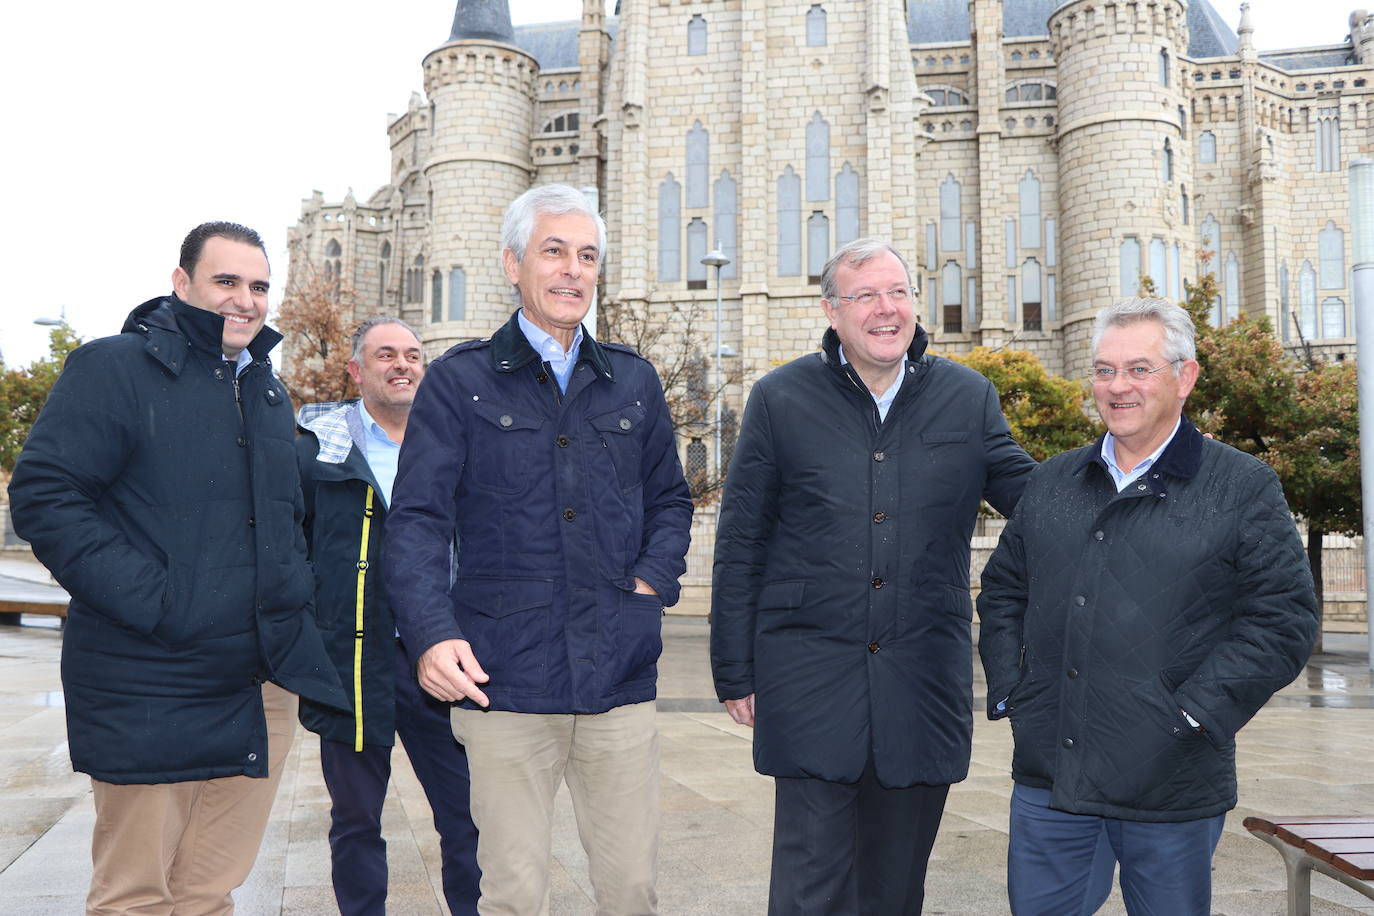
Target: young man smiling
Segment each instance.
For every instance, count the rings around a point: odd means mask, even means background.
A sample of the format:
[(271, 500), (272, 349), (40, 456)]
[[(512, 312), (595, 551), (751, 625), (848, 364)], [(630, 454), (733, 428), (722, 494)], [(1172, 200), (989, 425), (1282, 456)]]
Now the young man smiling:
[(251, 871), (295, 729), (296, 694), (342, 709), (348, 708), (310, 614), (312, 588), (300, 527), (302, 504), (293, 452), (294, 428), (289, 400), (267, 357), (281, 336), (265, 326), (269, 272), (261, 238), (243, 225), (214, 221), (187, 234), (172, 280), (174, 295), (155, 298), (133, 310), (120, 333), (73, 351), (18, 460), (9, 489), (15, 527), (72, 597), (63, 643), (62, 670), (72, 766), (91, 775), (96, 813), (88, 913), (230, 913), (232, 892)]

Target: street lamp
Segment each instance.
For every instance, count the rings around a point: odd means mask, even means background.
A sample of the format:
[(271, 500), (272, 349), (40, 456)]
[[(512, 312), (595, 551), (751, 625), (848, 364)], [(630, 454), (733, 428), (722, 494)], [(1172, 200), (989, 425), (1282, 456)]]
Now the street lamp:
[(722, 332), (721, 303), (721, 272), (723, 267), (731, 263), (730, 259), (725, 256), (718, 242), (716, 247), (699, 261), (704, 265), (715, 268), (716, 290), (714, 364), (715, 376), (714, 464), (718, 476), (724, 476), (721, 464), (721, 437), (723, 380), (721, 359), (723, 355), (721, 336)]
[(46, 327), (56, 327), (66, 324), (65, 313), (65, 306), (61, 306), (60, 318), (55, 318), (48, 316), (44, 316), (33, 319), (33, 324)]
[(1349, 182), (1353, 258), (1352, 287), (1357, 349), (1358, 410), (1361, 457), (1362, 502), (1366, 509), (1363, 516), (1363, 542), (1365, 557), (1366, 603), (1370, 667), (1374, 669), (1374, 510), (1374, 455), (1374, 407), (1374, 334), (1370, 333), (1374, 326), (1374, 159), (1355, 159), (1350, 163)]

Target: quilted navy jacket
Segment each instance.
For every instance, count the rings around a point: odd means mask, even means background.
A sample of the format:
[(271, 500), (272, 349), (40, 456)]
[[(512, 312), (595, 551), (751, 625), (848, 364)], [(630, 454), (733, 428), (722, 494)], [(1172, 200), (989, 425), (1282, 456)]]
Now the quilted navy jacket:
[(221, 356), (223, 318), (172, 297), (151, 300), (131, 312), (121, 334), (88, 343), (71, 354), (16, 464), (9, 491), (15, 528), (72, 597), (61, 653), (72, 768), (108, 783), (149, 784), (239, 775), (266, 776), (269, 762), (260, 684), (267, 678), (305, 698), (344, 708), (348, 706), (310, 614), (313, 586), (301, 531), (302, 502), (293, 448), (294, 426), (290, 401), (266, 358), (281, 336), (265, 327), (247, 347), (254, 360), (233, 380)]
[[(663, 607), (676, 603), (690, 535), (692, 508), (660, 382), (652, 366), (629, 348), (585, 337), (565, 394), (531, 347), (514, 316), (490, 338), (458, 344), (430, 364), (411, 409), (389, 516), (384, 579), (407, 652), (415, 659), (442, 639), (465, 638), (491, 681), (483, 686), (493, 709), (535, 713), (595, 713), (655, 698)], [(458, 543), (456, 580), (450, 586), (450, 543)], [(657, 596), (633, 593), (635, 576), (656, 589)]]
[(801, 357), (760, 379), (750, 395), (723, 500), (715, 556), (711, 648), (716, 689), (720, 700), (755, 695), (754, 759), (760, 773), (856, 783), (871, 755), (879, 781), (887, 787), (954, 783), (967, 776), (972, 734), (972, 664), (969, 542), (982, 498), (1008, 514), (1014, 507), (1035, 462), (1013, 441), (991, 382), (969, 368), (925, 353), (927, 335), (919, 329), (908, 355), (907, 374), (885, 421), (879, 424), (873, 398), (853, 370), (838, 360), (838, 341), (832, 329), (825, 334), (822, 352)]
[[(1052, 457), (1037, 470), (982, 577), (980, 651), (987, 675), (990, 718), (1007, 714), (996, 705), (1006, 697), (1015, 739), (1013, 777), (1018, 783), (1052, 790), (1051, 806), (1068, 812), (1142, 821), (1182, 821), (1212, 816), (1236, 806), (1235, 735), (1276, 690), (1291, 682), (1309, 656), (1318, 621), (1309, 566), (1276, 475), (1267, 465), (1222, 443), (1205, 439), (1185, 418), (1174, 439), (1147, 473), (1119, 494), (1100, 456), (1101, 443)], [(1202, 732), (1191, 729), (1180, 709), (1201, 723)]]

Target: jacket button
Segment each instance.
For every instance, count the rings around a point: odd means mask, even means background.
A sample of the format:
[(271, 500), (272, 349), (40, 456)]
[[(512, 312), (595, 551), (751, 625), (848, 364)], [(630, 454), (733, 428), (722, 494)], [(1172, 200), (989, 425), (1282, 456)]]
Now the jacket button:
[(541, 384), (544, 384), (548, 382), (548, 376), (545, 372), (541, 371), (536, 374), (536, 381)]
[(885, 521), (887, 517), (884, 512), (879, 511), (873, 514), (873, 522), (880, 524)]
[(1080, 595), (1074, 597), (1073, 601), (1076, 606), (1081, 607), (1085, 606), (1086, 602), (1085, 596)]
[(868, 644), (868, 650), (872, 653), (877, 654), (880, 650), (880, 645), (877, 641), (873, 641)]
[(1105, 536), (1104, 532), (1100, 530), (1095, 531), (1093, 536), (1095, 540), (1102, 541)]
[(245, 437), (239, 436), (236, 440), (236, 444), (240, 447), (246, 447), (247, 441)]
[(570, 508), (564, 509), (563, 515), (564, 519), (568, 521), (573, 521), (576, 517), (576, 511)]
[(556, 440), (557, 445), (562, 448), (566, 448), (570, 443), (570, 439), (565, 435), (559, 435)]
[(876, 577), (872, 579), (871, 585), (875, 589), (879, 589), (883, 586), (884, 582), (881, 577)]
[(221, 367), (217, 367), (213, 372), (214, 377), (221, 380), (225, 378), (225, 370)]
[(632, 427), (632, 421), (627, 418), (621, 417), (618, 424), (621, 429), (628, 432)]
[(874, 461), (881, 462), (885, 459), (885, 453), (882, 451), (875, 451), (872, 456)]
[(1078, 672), (1076, 668), (1070, 667), (1067, 671), (1068, 678), (1072, 679), (1076, 679), (1078, 675)]
[(255, 518), (251, 517), (248, 520), (249, 527), (255, 527), (256, 525)]
[(1062, 746), (1065, 748), (1070, 749), (1074, 746), (1074, 742), (1072, 738), (1065, 737), (1062, 741)]
[(247, 757), (248, 761), (252, 762), (256, 761), (257, 757), (256, 753), (249, 753)]
[(1138, 484), (1137, 489), (1140, 491), (1144, 491), (1148, 489), (1148, 485), (1143, 483)]
[(365, 560), (359, 560), (357, 563), (357, 568), (360, 570), (364, 570), (368, 569), (368, 562)]
[(509, 415), (502, 415), (499, 419), (499, 424), (504, 428), (509, 428), (513, 423), (513, 418)]

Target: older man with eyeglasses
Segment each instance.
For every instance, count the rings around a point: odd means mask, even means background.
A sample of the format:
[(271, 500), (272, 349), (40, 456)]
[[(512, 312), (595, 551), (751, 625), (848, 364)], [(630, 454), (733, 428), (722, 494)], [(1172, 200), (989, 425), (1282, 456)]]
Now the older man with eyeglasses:
[(1010, 513), (1035, 462), (1012, 440), (994, 387), (978, 373), (927, 353), (927, 334), (916, 322), (909, 270), (898, 251), (886, 241), (862, 238), (839, 249), (822, 270), (822, 304), (830, 324), (819, 352), (800, 357), (758, 381), (751, 392), (723, 499), (716, 545), (713, 598), (712, 659), (718, 695), (736, 721), (753, 727), (756, 769), (775, 778), (776, 802), (769, 914), (902, 916), (921, 913), (926, 867), (950, 785), (967, 775), (972, 727), (969, 543), (981, 498)]
[(1095, 912), (1109, 894), (1116, 863), (1127, 913), (1202, 916), (1211, 912), (1211, 861), (1227, 811), (1236, 805), (1235, 735), (1275, 691), (1294, 679), (1310, 653), (1318, 620), (1309, 566), (1277, 477), (1264, 462), (1203, 436), (1181, 413), (1198, 375), (1192, 320), (1185, 310), (1167, 299), (1128, 299), (1104, 309), (1097, 318), (1091, 376), (1095, 401), (1108, 432), (1091, 446), (1054, 456), (1035, 472), (983, 575), (978, 607), (981, 623), (979, 647), (987, 675), (990, 718), (1010, 717), (1015, 741), (1007, 889), (1015, 916), (1078, 916)]

